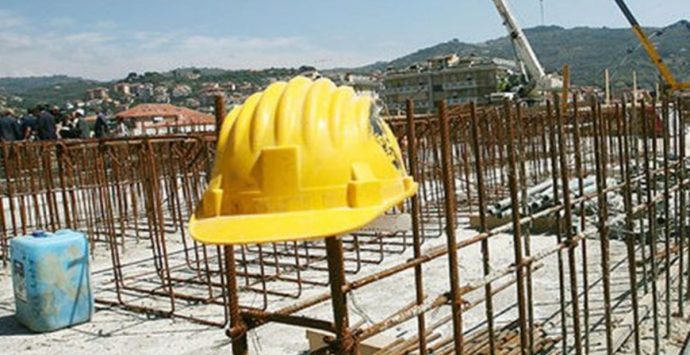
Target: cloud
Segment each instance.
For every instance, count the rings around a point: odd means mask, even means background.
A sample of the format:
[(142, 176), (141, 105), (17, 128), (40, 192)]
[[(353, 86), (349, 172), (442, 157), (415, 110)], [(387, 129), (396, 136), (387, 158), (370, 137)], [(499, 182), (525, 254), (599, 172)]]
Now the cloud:
[(25, 19), (20, 16), (8, 11), (0, 9), (0, 30), (18, 27), (25, 24)]
[(48, 23), (51, 28), (69, 28), (74, 27), (77, 23), (74, 19), (67, 17), (57, 17), (57, 18), (50, 19)]
[[(34, 40), (29, 36), (19, 34), (7, 33), (0, 32), (0, 51), (3, 53), (1, 59), (5, 56), (10, 54), (10, 52), (19, 51), (23, 49), (30, 49), (34, 43)], [(5, 62), (4, 64), (9, 64)]]
[(257, 69), (269, 67), (294, 67), (302, 65), (310, 65), (334, 67), (365, 64), (371, 60), (358, 54), (345, 53), (312, 43), (308, 38), (283, 36), (262, 37), (254, 36), (217, 36), (182, 33), (147, 32), (124, 29), (109, 22), (90, 27), (89, 31), (69, 31), (70, 20), (59, 18), (62, 28), (38, 28), (23, 25), (25, 20), (9, 12), (0, 10), (0, 76), (16, 76), (62, 74), (106, 80), (124, 77), (128, 72), (161, 71), (190, 66), (236, 69)]

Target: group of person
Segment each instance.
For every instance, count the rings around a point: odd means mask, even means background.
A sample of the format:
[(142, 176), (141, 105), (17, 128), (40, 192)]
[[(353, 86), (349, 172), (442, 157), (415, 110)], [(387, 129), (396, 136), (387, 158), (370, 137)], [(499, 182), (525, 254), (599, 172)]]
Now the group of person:
[[(84, 139), (92, 137), (91, 129), (85, 118), (85, 110), (79, 109), (69, 112), (62, 111), (57, 107), (48, 108), (45, 104), (29, 110), (24, 116), (16, 115), (13, 110), (5, 109), (0, 118), (0, 141), (5, 142), (32, 140), (44, 141), (62, 139)], [(101, 138), (109, 136), (111, 132), (105, 112), (98, 110), (93, 128), (93, 138)]]

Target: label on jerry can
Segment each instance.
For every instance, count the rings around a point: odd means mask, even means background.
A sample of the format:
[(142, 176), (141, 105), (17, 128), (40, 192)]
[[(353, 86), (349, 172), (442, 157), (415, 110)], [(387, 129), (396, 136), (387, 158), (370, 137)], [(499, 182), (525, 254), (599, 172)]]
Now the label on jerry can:
[(13, 260), (13, 280), (15, 285), (14, 290), (16, 299), (26, 303), (28, 302), (28, 296), (26, 287), (26, 283), (25, 272), (23, 263), (17, 260)]

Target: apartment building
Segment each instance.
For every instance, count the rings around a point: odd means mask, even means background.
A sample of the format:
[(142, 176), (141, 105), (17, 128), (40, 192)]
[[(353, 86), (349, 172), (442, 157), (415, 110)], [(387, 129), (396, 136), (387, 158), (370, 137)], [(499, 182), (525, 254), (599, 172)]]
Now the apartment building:
[(470, 56), (465, 58), (454, 55), (430, 58), (426, 63), (416, 64), (401, 70), (391, 69), (387, 70), (384, 76), (384, 87), (381, 96), (391, 114), (404, 112), (407, 99), (414, 99), (415, 109), (422, 112), (433, 110), (435, 103), (444, 99), (448, 105), (456, 105), (470, 102), (485, 103), (489, 101), (491, 94), (500, 91), (504, 81), (513, 73), (517, 72), (517, 65), (512, 61), (502, 59)]

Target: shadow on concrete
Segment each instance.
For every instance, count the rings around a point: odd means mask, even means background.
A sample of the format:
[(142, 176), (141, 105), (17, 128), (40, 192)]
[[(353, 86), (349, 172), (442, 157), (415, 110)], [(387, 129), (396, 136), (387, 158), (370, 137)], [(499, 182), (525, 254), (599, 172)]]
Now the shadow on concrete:
[(19, 323), (17, 321), (14, 315), (6, 315), (4, 316), (0, 316), (0, 336), (27, 335), (35, 334)]

